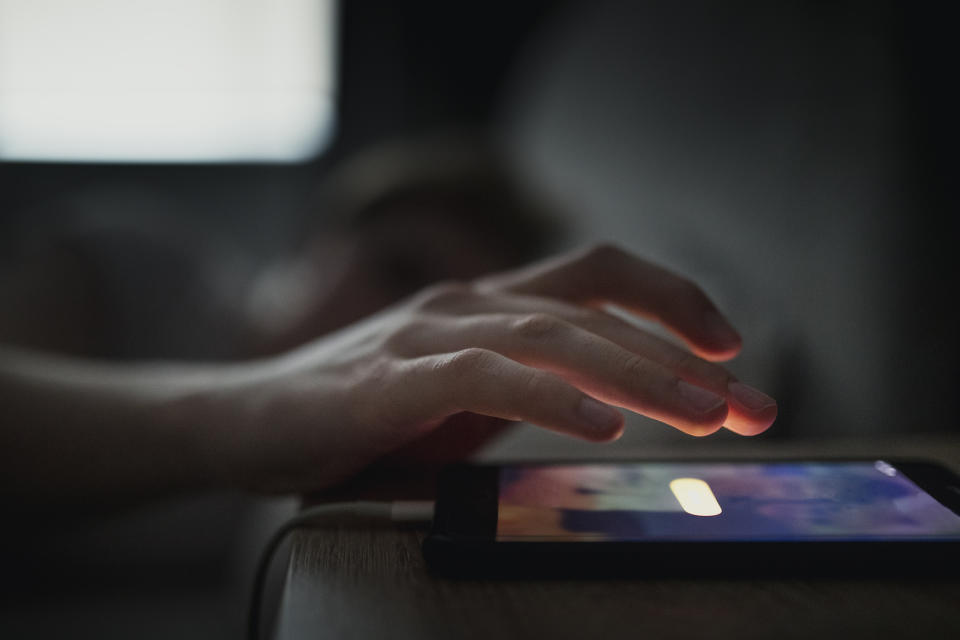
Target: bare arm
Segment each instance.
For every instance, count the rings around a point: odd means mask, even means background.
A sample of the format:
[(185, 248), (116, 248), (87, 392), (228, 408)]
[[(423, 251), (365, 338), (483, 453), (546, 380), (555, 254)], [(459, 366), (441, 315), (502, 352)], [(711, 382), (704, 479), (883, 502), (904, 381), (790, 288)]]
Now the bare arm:
[(2, 410), (0, 436), (4, 494), (22, 499), (68, 501), (96, 498), (119, 500), (162, 494), (174, 490), (209, 486), (218, 482), (214, 463), (208, 458), (210, 430), (205, 427), (206, 398), (214, 387), (225, 384), (224, 370), (151, 364), (121, 365), (50, 355), (22, 349), (0, 347), (0, 406)]
[[(619, 437), (624, 425), (616, 406), (653, 417), (692, 435), (706, 435), (724, 427), (746, 436), (764, 431), (776, 417), (775, 401), (738, 381), (714, 360), (730, 359), (740, 348), (740, 338), (697, 286), (614, 248), (601, 247), (559, 257), (524, 269), (472, 282), (435, 286), (364, 321), (281, 356), (240, 364), (201, 366), (153, 364), (122, 366), (53, 358), (18, 350), (0, 351), (0, 414), (5, 493), (24, 499), (138, 498), (179, 490), (225, 485), (261, 491), (313, 490), (338, 483), (384, 455), (452, 426), (450, 420), (465, 412), (488, 417), (491, 431), (504, 420), (523, 420), (586, 440), (607, 441)], [(602, 309), (608, 301), (658, 320), (682, 338), (693, 352), (633, 327)]]

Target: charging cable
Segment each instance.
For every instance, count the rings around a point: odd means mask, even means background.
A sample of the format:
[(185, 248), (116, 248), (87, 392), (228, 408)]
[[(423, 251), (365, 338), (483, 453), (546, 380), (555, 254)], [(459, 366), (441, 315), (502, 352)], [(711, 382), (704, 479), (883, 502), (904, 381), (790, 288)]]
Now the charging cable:
[(402, 501), (386, 502), (358, 501), (326, 504), (306, 508), (282, 524), (273, 534), (266, 544), (259, 559), (253, 585), (251, 601), (248, 616), (248, 640), (256, 640), (260, 638), (262, 600), (267, 574), (274, 554), (287, 535), (296, 529), (309, 527), (313, 528), (349, 524), (398, 523), (431, 523), (435, 504), (431, 501)]

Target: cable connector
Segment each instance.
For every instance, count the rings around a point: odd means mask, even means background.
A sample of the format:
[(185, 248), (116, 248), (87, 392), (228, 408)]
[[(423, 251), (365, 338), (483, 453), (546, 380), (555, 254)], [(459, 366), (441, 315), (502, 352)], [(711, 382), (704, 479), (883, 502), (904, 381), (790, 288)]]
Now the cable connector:
[(394, 522), (421, 523), (429, 524), (433, 521), (435, 505), (433, 501), (395, 501), (391, 503), (391, 518)]

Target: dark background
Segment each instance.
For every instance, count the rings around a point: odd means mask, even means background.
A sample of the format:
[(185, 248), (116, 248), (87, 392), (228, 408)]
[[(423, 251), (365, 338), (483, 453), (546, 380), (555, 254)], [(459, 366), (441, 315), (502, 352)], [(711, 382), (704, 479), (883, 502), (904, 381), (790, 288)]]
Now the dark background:
[[(338, 127), (332, 147), (312, 162), (296, 165), (122, 165), (34, 163), (0, 163), (0, 208), (8, 241), (17, 239), (12, 224), (47, 224), (42, 215), (56, 216), (44, 206), (77, 192), (106, 185), (136, 184), (171, 197), (182, 205), (182, 214), (245, 223), (263, 239), (278, 236), (270, 210), (302, 204), (318, 176), (344, 156), (379, 140), (440, 125), (495, 123), (502, 100), (502, 88), (517, 58), (533, 36), (578, 3), (529, 0), (518, 2), (493, 1), (470, 7), (423, 1), (396, 3), (383, 0), (357, 0), (340, 6)], [(945, 10), (932, 3), (886, 2), (810, 2), (797, 3), (817, 13), (824, 33), (844, 29), (856, 22), (868, 21), (895, 54), (894, 73), (899, 77), (904, 135), (904, 176), (913, 206), (905, 207), (901, 214), (924, 221), (916, 227), (924, 250), (918, 266), (916, 306), (941, 299), (942, 287), (924, 288), (950, 272), (952, 247), (957, 228), (946, 189), (956, 130), (952, 81), (956, 52)], [(763, 3), (733, 3), (742, 18), (739, 27), (746, 32), (765, 29), (763, 22), (751, 16)], [(826, 72), (831, 66), (830, 58), (819, 60)]]
[(391, 2), (380, 0), (345, 1), (339, 9), (338, 127), (333, 145), (315, 161), (296, 165), (156, 165), (24, 163), (0, 163), (0, 208), (7, 224), (36, 225), (52, 223), (63, 207), (50, 205), (82, 191), (132, 185), (148, 193), (158, 193), (179, 204), (179, 210), (170, 214), (208, 219), (214, 224), (241, 225), (243, 239), (257, 238), (256, 242), (284, 242), (291, 211), (298, 214), (305, 205), (319, 176), (344, 156), (381, 140), (437, 126), (489, 124), (496, 110), (504, 76), (529, 33), (564, 3), (550, 2), (491, 2), (471, 7), (441, 2)]
[[(789, 410), (793, 396), (809, 396), (808, 404), (820, 402), (809, 384), (829, 362), (804, 362), (808, 339), (848, 361), (864, 358), (864, 372), (848, 371), (841, 375), (865, 379), (864, 388), (837, 391), (837, 395), (885, 396), (901, 382), (908, 387), (875, 414), (834, 413), (838, 422), (888, 423), (854, 429), (927, 430), (954, 427), (957, 340), (953, 310), (957, 225), (948, 188), (954, 151), (956, 104), (951, 95), (956, 50), (945, 10), (926, 3), (888, 2), (747, 2), (717, 5), (706, 2), (664, 3), (489, 2), (467, 6), (438, 2), (359, 0), (340, 7), (338, 126), (332, 147), (312, 162), (294, 165), (131, 165), (0, 163), (0, 245), (7, 257), (16, 256), (24, 238), (69, 221), (79, 201), (135, 219), (139, 207), (187, 221), (243, 248), (253, 262), (284, 250), (292, 241), (317, 181), (337, 162), (368, 145), (394, 136), (454, 124), (510, 128), (515, 139), (538, 122), (547, 136), (581, 130), (580, 141), (597, 142), (590, 155), (574, 150), (564, 166), (575, 175), (617, 170), (616, 137), (646, 145), (643, 117), (588, 108), (596, 86), (624, 85), (606, 96), (612, 107), (635, 104), (662, 56), (665, 79), (657, 79), (661, 111), (674, 110), (692, 123), (690, 149), (738, 137), (736, 129), (769, 112), (784, 120), (786, 133), (807, 126), (807, 157), (791, 160), (810, 173), (837, 154), (829, 139), (865, 120), (877, 85), (885, 120), (865, 135), (878, 137), (895, 167), (867, 179), (888, 204), (879, 218), (854, 210), (828, 214), (850, 217), (844, 240), (855, 254), (873, 251), (862, 235), (885, 244), (876, 255), (878, 338), (853, 353), (841, 333), (831, 345), (830, 323), (853, 322), (843, 300), (863, 296), (863, 280), (835, 284), (840, 290), (804, 301), (802, 310), (726, 306), (745, 333), (758, 332), (750, 321), (761, 314), (804, 314), (820, 323), (815, 332), (798, 320), (801, 338), (788, 344), (762, 344), (766, 352), (801, 360), (771, 373), (771, 364), (753, 364), (746, 352), (743, 374), (758, 374)], [(632, 242), (657, 225), (643, 221), (607, 228), (589, 217), (604, 207), (587, 194), (579, 205), (581, 227), (615, 239), (700, 280), (724, 303), (724, 287), (763, 288), (735, 272), (710, 280), (716, 270)], [(873, 152), (867, 140), (831, 175), (805, 175), (781, 190), (783, 198), (840, 195)], [(768, 197), (741, 225), (754, 225), (758, 217), (777, 230), (817, 214), (817, 203), (772, 209)], [(753, 170), (783, 159), (751, 156), (751, 149), (740, 150), (743, 169), (723, 186), (729, 193), (750, 194)], [(804, 269), (803, 264), (773, 264), (759, 256), (742, 268), (751, 271)], [(603, 28), (620, 20), (620, 44), (603, 51)], [(777, 81), (777, 73), (801, 70), (806, 87)], [(603, 186), (593, 189), (623, 200), (639, 200), (636, 193)], [(718, 241), (714, 250), (732, 257), (743, 248)], [(789, 424), (790, 410), (782, 412), (780, 433), (803, 429)], [(846, 248), (831, 246), (837, 272), (847, 268), (837, 258)], [(890, 370), (882, 381), (869, 382), (879, 368)], [(873, 48), (856, 60), (861, 39)], [(821, 261), (826, 274), (832, 270), (829, 256)], [(655, 141), (669, 154), (672, 142)], [(690, 172), (693, 189), (702, 175)], [(672, 214), (657, 212), (657, 224)], [(678, 221), (674, 235), (687, 233)], [(625, 218), (622, 206), (611, 216)]]
[[(764, 47), (794, 56), (812, 77), (824, 79), (814, 92), (789, 93), (783, 84), (758, 85), (750, 79), (705, 72), (712, 84), (703, 91), (734, 114), (741, 105), (775, 104), (788, 115), (834, 117), (833, 95), (848, 95), (851, 105), (869, 104), (873, 94), (862, 95), (858, 77), (836, 75), (843, 43), (865, 36), (885, 57), (862, 63), (882, 75), (885, 96), (884, 145), (895, 161), (882, 186), (887, 206), (875, 229), (855, 210), (830, 256), (859, 251), (878, 266), (875, 278), (879, 328), (868, 353), (852, 348), (846, 338), (862, 330), (845, 326), (847, 309), (858, 306), (869, 272), (850, 282), (839, 280), (832, 294), (790, 307), (791, 290), (776, 292), (782, 307), (768, 307), (750, 295), (754, 285), (681, 253), (658, 256), (693, 275), (703, 275), (743, 329), (748, 342), (756, 335), (761, 346), (745, 356), (744, 374), (781, 401), (781, 416), (770, 437), (879, 431), (922, 432), (957, 428), (957, 316), (954, 310), (957, 228), (952, 185), (955, 149), (955, 34), (945, 8), (906, 2), (726, 2), (720, 18), (713, 20), (714, 4), (685, 4), (692, 14), (682, 47), (692, 61), (711, 60), (718, 42), (731, 57), (733, 67), (746, 59), (764, 70)], [(537, 103), (538, 82), (557, 83), (549, 71), (555, 61), (592, 68), (590, 47), (576, 49), (572, 35), (603, 11), (607, 25), (622, 11), (625, 43), (638, 25), (637, 46), (596, 53), (594, 65), (610, 72), (583, 79), (574, 67), (566, 90), (590, 105), (592, 82), (623, 83), (628, 93), (633, 70), (652, 68), (645, 56), (669, 51), (679, 14), (661, 4), (606, 2), (595, 12), (590, 3), (528, 1), (469, 3), (351, 0), (340, 7), (338, 127), (332, 147), (315, 161), (297, 165), (131, 165), (0, 163), (0, 263), (15, 259), (26, 237), (68, 222), (76, 202), (92, 200), (135, 213), (139, 204), (227, 236), (257, 259), (282, 251), (290, 242), (317, 181), (342, 158), (382, 139), (453, 123), (503, 127), (522, 140), (530, 122), (546, 122), (542, 131), (597, 126), (597, 112), (562, 104)], [(36, 589), (10, 594), (5, 614), (26, 637), (38, 637), (33, 614), (48, 616), (47, 632), (100, 637), (189, 637), (232, 636), (240, 621), (223, 622), (224, 611), (237, 614), (246, 595), (231, 564), (236, 548), (221, 541), (242, 520), (237, 500), (229, 503), (204, 501), (172, 507), (153, 520), (152, 516), (84, 533), (53, 553), (51, 567), (23, 565), (24, 575), (34, 575)], [(780, 269), (786, 283), (810, 265), (729, 251), (717, 240), (718, 252), (775, 282)], [(693, 110), (691, 121), (714, 123), (693, 135), (736, 138), (735, 118), (713, 120), (704, 116), (715, 104), (667, 96), (663, 103)], [(590, 153), (568, 150), (567, 171), (593, 175), (621, 169), (600, 142)], [(801, 203), (781, 210), (763, 209), (756, 215), (796, 217), (762, 221), (777, 230), (816, 216)], [(611, 116), (603, 131), (630, 140), (642, 121)], [(645, 220), (637, 218), (612, 227), (641, 231), (615, 240), (644, 247)], [(806, 169), (832, 161), (830, 140), (823, 140), (803, 162)], [(843, 193), (843, 171), (828, 183), (806, 180), (799, 190)], [(802, 18), (796, 49), (778, 42), (795, 30), (777, 16), (779, 10)], [(844, 119), (854, 127), (861, 116), (855, 108), (830, 124), (841, 135)], [(744, 162), (745, 179), (727, 184), (733, 193), (748, 192), (750, 163)], [(581, 229), (601, 228), (592, 210), (581, 211)], [(842, 386), (859, 365), (870, 384)], [(700, 76), (677, 73), (676, 85), (694, 88)], [(786, 340), (775, 330), (788, 316), (796, 327)], [(808, 355), (817, 340), (834, 361)], [(664, 64), (671, 74), (685, 67), (683, 57)], [(866, 235), (883, 245), (872, 258)], [(664, 39), (646, 47), (648, 34), (661, 32)], [(209, 523), (210, 509), (220, 509), (220, 523)], [(257, 544), (239, 554), (249, 564)], [(648, 22), (659, 15), (663, 7), (663, 29)], [(661, 235), (672, 228), (653, 220)], [(848, 166), (855, 168), (862, 158), (852, 155)], [(155, 549), (143, 551), (147, 537)], [(43, 581), (55, 575), (56, 587)]]

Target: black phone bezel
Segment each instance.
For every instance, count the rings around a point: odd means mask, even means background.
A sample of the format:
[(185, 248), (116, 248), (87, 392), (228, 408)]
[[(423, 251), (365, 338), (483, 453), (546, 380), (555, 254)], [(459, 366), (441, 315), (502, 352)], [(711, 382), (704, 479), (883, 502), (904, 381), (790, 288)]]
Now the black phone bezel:
[[(517, 463), (525, 466), (675, 462), (725, 463), (812, 462), (849, 463), (875, 462), (878, 458), (746, 459), (712, 458), (676, 460), (653, 459), (508, 462), (500, 464), (456, 465), (444, 470), (440, 477), (434, 523), (422, 547), (430, 570), (439, 574), (464, 577), (533, 576), (575, 577), (747, 575), (955, 575), (960, 549), (960, 539), (897, 540), (703, 541), (497, 541), (495, 537), (499, 489), (499, 467)], [(883, 459), (952, 511), (960, 516), (960, 477), (942, 465), (926, 460)]]

